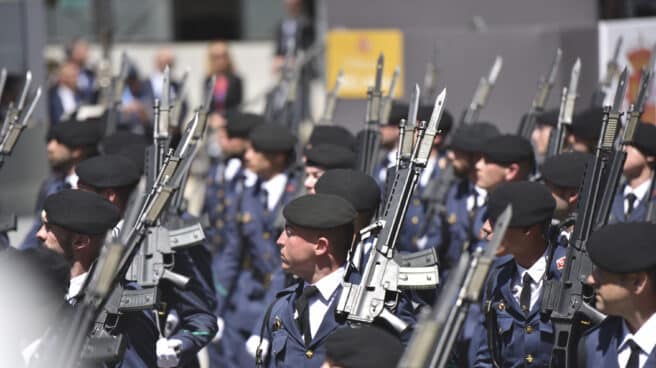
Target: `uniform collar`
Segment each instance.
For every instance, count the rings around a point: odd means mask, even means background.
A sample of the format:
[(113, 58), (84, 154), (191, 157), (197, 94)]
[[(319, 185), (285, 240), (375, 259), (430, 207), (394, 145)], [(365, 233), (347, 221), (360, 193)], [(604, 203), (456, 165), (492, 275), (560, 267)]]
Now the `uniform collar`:
[(632, 193), (635, 195), (638, 201), (642, 201), (645, 197), (650, 188), (651, 182), (650, 180), (646, 180), (646, 181), (639, 185), (638, 187), (634, 188), (630, 187), (629, 185), (625, 185), (624, 190), (624, 197), (625, 199), (628, 194)]
[(88, 275), (88, 272), (84, 272), (86, 273), (81, 274), (70, 279), (68, 291), (66, 295), (66, 299), (68, 300), (74, 297), (78, 296), (85, 282)]
[(313, 285), (317, 287), (319, 293), (324, 301), (329, 301), (334, 294), (337, 289), (341, 284), (346, 267), (342, 266), (328, 275), (322, 278)]
[(224, 176), (227, 181), (231, 181), (237, 173), (242, 166), (241, 160), (238, 158), (233, 157), (227, 160), (224, 172)]
[(523, 280), (524, 274), (527, 273), (531, 276), (532, 282), (537, 283), (542, 279), (545, 274), (547, 267), (547, 255), (549, 251), (550, 247), (547, 247), (545, 251), (541, 257), (531, 266), (527, 269), (516, 263), (517, 269), (516, 275), (518, 280)]
[(286, 186), (287, 179), (287, 175), (284, 173), (279, 173), (270, 178), (269, 180), (262, 182), (261, 189), (266, 190), (267, 196), (267, 206), (269, 210), (273, 209), (281, 198)]
[(618, 353), (624, 349), (629, 348), (627, 342), (632, 339), (641, 349), (644, 354), (649, 355), (656, 346), (656, 334), (653, 332), (656, 331), (656, 313), (654, 313), (640, 328), (635, 334), (631, 334), (624, 320), (622, 320), (622, 335), (623, 337), (618, 347)]

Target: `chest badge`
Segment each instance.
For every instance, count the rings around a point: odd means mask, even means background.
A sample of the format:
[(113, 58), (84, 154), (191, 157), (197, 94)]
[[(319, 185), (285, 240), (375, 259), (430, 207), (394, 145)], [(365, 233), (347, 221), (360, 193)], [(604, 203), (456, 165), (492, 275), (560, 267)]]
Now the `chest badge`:
[(249, 223), (250, 222), (252, 218), (249, 212), (243, 212), (241, 218), (241, 222), (245, 224)]
[(500, 302), (497, 307), (499, 311), (503, 311), (507, 308), (506, 307), (504, 302)]
[(282, 327), (282, 322), (279, 316), (275, 316), (272, 326), (272, 331), (274, 332), (280, 330)]
[(457, 218), (455, 213), (451, 213), (448, 218), (447, 220), (450, 225), (456, 224)]

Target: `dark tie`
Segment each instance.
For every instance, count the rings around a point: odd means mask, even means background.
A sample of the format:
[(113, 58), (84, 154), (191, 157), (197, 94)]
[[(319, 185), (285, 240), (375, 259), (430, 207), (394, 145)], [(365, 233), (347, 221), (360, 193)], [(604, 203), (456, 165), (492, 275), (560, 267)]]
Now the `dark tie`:
[(637, 200), (637, 196), (632, 193), (628, 193), (625, 198), (627, 202), (627, 209), (626, 213), (625, 218), (628, 219), (634, 209), (635, 201)]
[(520, 306), (522, 310), (526, 315), (530, 311), (531, 293), (531, 286), (532, 280), (527, 271), (523, 277), (522, 285), (522, 289), (520, 295)]
[(309, 302), (312, 297), (318, 293), (318, 290), (316, 286), (308, 286), (303, 290), (302, 295), (298, 297), (294, 303), (294, 306), (298, 313), (298, 319), (297, 321), (300, 329), (303, 335), (306, 346), (309, 345), (312, 339), (310, 326), (309, 309)]
[(626, 368), (639, 368), (639, 358), (641, 349), (640, 348), (633, 340), (628, 340), (627, 344), (628, 344), (631, 350), (631, 353), (629, 359), (627, 363)]

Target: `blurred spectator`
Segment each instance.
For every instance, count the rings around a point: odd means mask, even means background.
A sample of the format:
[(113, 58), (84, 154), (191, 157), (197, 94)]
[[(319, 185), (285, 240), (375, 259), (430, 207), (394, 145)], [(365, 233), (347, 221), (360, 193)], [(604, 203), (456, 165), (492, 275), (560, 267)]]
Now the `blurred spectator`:
[(80, 72), (78, 65), (71, 62), (65, 62), (60, 66), (58, 74), (57, 83), (49, 89), (49, 114), (51, 125), (55, 125), (65, 116), (75, 111), (80, 104), (82, 99), (79, 91), (77, 82)]
[(92, 104), (95, 103), (95, 91), (94, 87), (95, 79), (95, 73), (88, 65), (89, 45), (87, 41), (81, 38), (74, 38), (66, 48), (66, 53), (67, 61), (77, 65), (79, 69), (79, 72), (77, 80), (77, 88), (79, 92), (82, 103)]
[(120, 118), (118, 124), (118, 129), (129, 131), (133, 133), (150, 136), (152, 132), (152, 109), (154, 102), (152, 96), (149, 92), (150, 87), (146, 87), (147, 83), (140, 78), (139, 73), (135, 65), (131, 64), (128, 68), (126, 83), (122, 98)]
[(227, 42), (223, 41), (217, 41), (210, 44), (208, 48), (208, 77), (206, 78), (205, 85), (207, 87), (212, 75), (216, 75), (216, 81), (212, 90), (213, 98), (212, 96), (211, 111), (223, 114), (228, 110), (236, 108), (241, 104), (243, 97), (242, 79), (235, 73)]
[[(179, 93), (181, 93), (181, 83), (173, 79), (173, 71), (175, 64), (175, 56), (173, 52), (170, 48), (162, 48), (156, 51), (154, 72), (150, 76), (147, 82), (145, 83), (146, 93), (153, 101), (156, 99), (162, 99), (164, 72), (167, 64), (171, 70), (170, 92), (169, 96), (171, 104), (175, 103), (177, 101)], [(177, 122), (179, 126), (186, 114), (187, 108), (186, 103), (183, 103), (181, 112), (179, 115), (180, 121)]]
[(314, 27), (311, 20), (307, 15), (305, 11), (303, 0), (284, 0), (284, 5), (286, 9), (286, 17), (280, 22), (275, 31), (275, 46), (274, 71), (278, 71), (284, 63), (284, 59), (289, 47), (293, 47), (292, 54), (295, 55), (298, 50), (306, 50), (311, 46), (314, 41)]

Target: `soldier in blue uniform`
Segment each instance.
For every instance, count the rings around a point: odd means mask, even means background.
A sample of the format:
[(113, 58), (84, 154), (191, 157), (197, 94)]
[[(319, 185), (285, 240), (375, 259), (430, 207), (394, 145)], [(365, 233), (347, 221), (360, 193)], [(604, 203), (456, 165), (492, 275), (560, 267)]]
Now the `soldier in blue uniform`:
[[(65, 256), (70, 264), (70, 282), (66, 299), (73, 305), (82, 296), (84, 284), (90, 269), (95, 262), (103, 245), (107, 232), (115, 226), (120, 217), (119, 209), (100, 195), (86, 191), (65, 189), (45, 199), (42, 220), (42, 225), (37, 235), (45, 247)], [(141, 367), (153, 367), (157, 365), (155, 353), (155, 343), (157, 339), (157, 330), (149, 313), (140, 312), (123, 313), (119, 319), (117, 327), (109, 333), (116, 334), (124, 334), (127, 341), (126, 351), (118, 366)], [(53, 344), (56, 349), (58, 341), (46, 339), (44, 345)]]
[(649, 223), (635, 222), (609, 225), (596, 231), (591, 235), (588, 247), (589, 256), (594, 266), (588, 281), (596, 290), (596, 308), (609, 316), (596, 327), (589, 331), (582, 339), (578, 351), (584, 353), (578, 356), (579, 367), (639, 368), (656, 367), (656, 252), (652, 242), (656, 237), (656, 226)]
[(316, 181), (324, 174), (326, 170), (342, 168), (353, 168), (355, 163), (355, 153), (350, 149), (337, 145), (324, 143), (313, 146), (305, 150), (305, 168), (304, 166), (305, 175), (304, 186), (307, 193), (314, 193)]
[(320, 367), (324, 360), (326, 338), (344, 323), (336, 319), (334, 312), (340, 292), (345, 263), (353, 232), (353, 222), (358, 214), (349, 202), (339, 196), (326, 194), (304, 195), (288, 203), (283, 212), (286, 222), (285, 229), (277, 240), (280, 250), (283, 268), (299, 277), (299, 283), (279, 293), (276, 300), (268, 309), (261, 329), (263, 338), (270, 342), (267, 347), (262, 347), (264, 355), (259, 354), (264, 364), (269, 367), (289, 366)]
[(238, 207), (239, 217), (236, 222), (228, 224), (230, 231), (226, 231), (225, 249), (217, 268), (220, 272), (217, 276), (218, 281), (228, 292), (226, 296), (218, 295), (218, 317), (225, 321), (223, 335), (219, 343), (219, 352), (223, 366), (230, 367), (252, 365), (252, 359), (245, 349), (245, 343), (258, 319), (266, 307), (265, 297), (273, 275), (280, 267), (280, 257), (275, 241), (283, 226), (281, 210), (298, 192), (300, 181), (295, 172), (289, 169), (294, 162), (294, 149), (297, 139), (283, 126), (273, 123), (256, 126), (249, 135), (251, 143), (244, 156), (246, 167), (257, 175), (256, 183), (246, 188)]
[(570, 150), (582, 152), (592, 153), (598, 142), (601, 132), (603, 117), (603, 109), (600, 107), (594, 107), (578, 113), (574, 116), (571, 129), (567, 137), (567, 142)]
[(44, 181), (39, 191), (35, 208), (35, 217), (31, 228), (18, 248), (23, 249), (35, 247), (39, 245), (36, 234), (41, 226), (41, 220), (40, 216), (43, 203), (48, 196), (67, 188), (74, 188), (78, 182), (75, 173), (75, 165), (86, 158), (91, 157), (97, 154), (97, 145), (103, 134), (103, 124), (98, 118), (88, 121), (82, 122), (70, 120), (52, 126), (47, 138), (47, 152), (49, 165), (52, 171), (50, 176)]
[(656, 126), (645, 123), (639, 123), (636, 129), (634, 141), (626, 146), (626, 159), (623, 169), (624, 183), (618, 186), (614, 199), (608, 223), (646, 221), (648, 207), (653, 199), (653, 192), (654, 168), (656, 160)]
[(584, 175), (586, 166), (592, 157), (590, 154), (581, 152), (565, 152), (547, 159), (543, 164), (541, 168), (541, 174), (543, 182), (550, 191), (556, 202), (556, 207), (552, 224), (551, 238), (556, 240), (559, 246), (567, 247), (569, 238), (573, 230), (575, 221), (574, 212), (578, 204), (579, 195), (579, 191)]
[(496, 253), (497, 258), (486, 283), (483, 294), (484, 308), (484, 318), (479, 326), (478, 338), (473, 338), (472, 345), (479, 347), (474, 367), (523, 367), (527, 366), (548, 367), (554, 340), (553, 327), (548, 317), (540, 312), (544, 279), (559, 279), (564, 249), (551, 243), (548, 238), (548, 231), (555, 206), (555, 201), (544, 185), (532, 182), (504, 183), (490, 194), (488, 205), (488, 218), (482, 230), (490, 237), (494, 222), (508, 204), (512, 205), (513, 211), (512, 219)]
[[(450, 113), (446, 109), (443, 113), (439, 123), (439, 133), (435, 136), (431, 152), (425, 168), (420, 177), (408, 207), (405, 219), (399, 234), (398, 243), (398, 248), (400, 251), (413, 252), (420, 250), (428, 246), (425, 242), (420, 243), (419, 239), (424, 236), (427, 228), (425, 224), (428, 219), (426, 218), (428, 205), (428, 200), (425, 195), (425, 189), (435, 190), (440, 172), (447, 164), (447, 159), (444, 149), (444, 143), (450, 131), (453, 124), (453, 119)], [(418, 108), (417, 121), (429, 121), (434, 106), (423, 105)]]
[[(217, 331), (215, 315), (215, 294), (212, 282), (209, 251), (203, 243), (175, 251), (173, 271), (190, 278), (187, 289), (181, 290), (166, 282), (160, 284), (161, 298), (166, 304), (164, 316), (175, 317), (177, 323), (166, 336), (160, 336), (157, 347), (158, 366), (163, 368), (170, 367), (198, 367), (196, 355), (199, 350), (208, 344)], [(79, 179), (78, 185), (80, 189), (97, 193), (104, 197), (119, 208), (121, 215), (124, 214), (129, 197), (140, 178), (140, 170), (127, 158), (120, 155), (106, 155), (91, 158), (81, 162), (76, 169)]]

